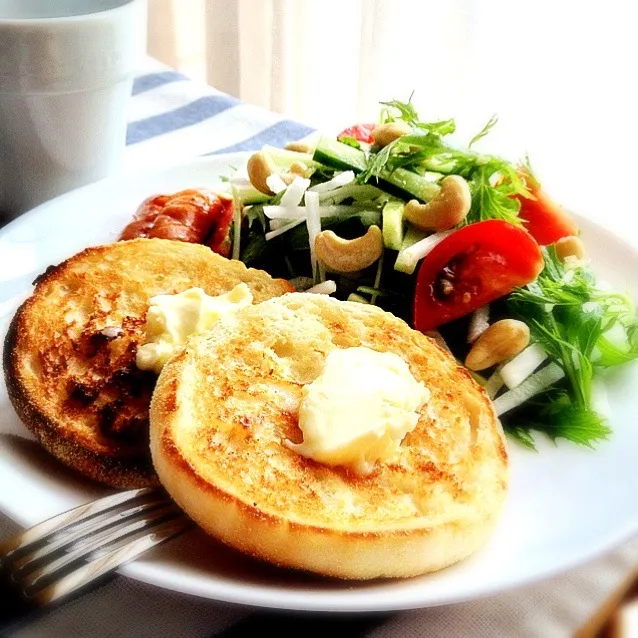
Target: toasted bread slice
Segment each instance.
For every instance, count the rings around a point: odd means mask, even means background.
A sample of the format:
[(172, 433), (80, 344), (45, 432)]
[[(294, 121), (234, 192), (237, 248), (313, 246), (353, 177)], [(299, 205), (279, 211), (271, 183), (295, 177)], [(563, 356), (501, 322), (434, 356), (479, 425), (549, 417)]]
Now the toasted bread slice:
[(256, 302), (290, 291), (293, 287), (286, 281), (273, 279), (265, 272), (247, 268), (240, 262), (227, 260), (201, 245), (157, 239), (138, 239), (89, 248), (55, 267), (49, 268), (38, 280), (32, 296), (21, 306), (13, 320), (6, 339), (3, 361), (9, 396), (19, 416), (45, 448), (65, 463), (91, 478), (116, 487), (127, 488), (157, 483), (148, 448), (148, 408), (157, 375), (139, 370), (135, 364), (136, 348), (144, 338), (143, 330), (150, 297), (155, 295), (176, 293), (192, 287), (202, 287), (210, 296), (225, 293), (242, 281), (249, 286)]
[[(373, 306), (339, 301), (322, 295), (293, 293), (246, 308), (222, 322), (214, 333), (195, 337), (163, 368), (151, 403), (151, 450), (159, 479), (175, 500), (206, 532), (235, 548), (275, 564), (346, 579), (411, 576), (439, 569), (468, 556), (487, 540), (506, 496), (508, 481), (508, 458), (502, 429), (486, 393), (446, 351), (399, 319)], [(303, 436), (297, 421), (302, 386), (316, 379), (330, 350), (358, 346), (395, 353), (407, 362), (413, 376), (430, 390), (432, 396), (421, 410), (416, 428), (405, 436), (395, 459), (379, 462), (371, 475), (361, 477), (342, 467), (329, 467), (300, 455), (287, 446), (286, 441), (299, 443)]]

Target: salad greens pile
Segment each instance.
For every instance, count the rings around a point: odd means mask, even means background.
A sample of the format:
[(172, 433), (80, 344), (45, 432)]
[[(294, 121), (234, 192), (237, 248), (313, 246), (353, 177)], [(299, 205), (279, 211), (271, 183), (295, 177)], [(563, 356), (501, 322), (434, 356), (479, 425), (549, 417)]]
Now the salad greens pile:
[(638, 325), (635, 306), (629, 295), (618, 291), (599, 289), (595, 275), (588, 265), (580, 264), (570, 268), (557, 258), (555, 250), (552, 246), (544, 249), (545, 266), (537, 280), (511, 293), (506, 301), (511, 316), (522, 320), (529, 326), (533, 338), (561, 368), (565, 374), (564, 378), (508, 415), (507, 419), (512, 433), (528, 446), (534, 446), (529, 433), (532, 429), (542, 431), (552, 438), (562, 437), (589, 446), (611, 434), (604, 417), (592, 409), (592, 381), (605, 369), (624, 364), (638, 358)]
[[(461, 149), (445, 139), (456, 130), (454, 119), (422, 123), (411, 102), (393, 101), (382, 103), (379, 124), (400, 123), (406, 132), (383, 147), (345, 131), (337, 140), (322, 137), (308, 153), (265, 147), (262, 152), (285, 174), (295, 163), (307, 169), (306, 173), (291, 180), (269, 194), (258, 193), (243, 176), (230, 178), (238, 205), (235, 220), (234, 257), (277, 276), (291, 279), (299, 291), (316, 285), (339, 298), (378, 305), (413, 324), (412, 317), (419, 266), (425, 267), (431, 250), (454, 233), (454, 229), (429, 234), (402, 221), (401, 212), (406, 201), (417, 198), (427, 202), (448, 174), (460, 176), (467, 182), (472, 197), (468, 214), (456, 228), (496, 219), (534, 234), (520, 214), (522, 202), (538, 198), (540, 188), (527, 159), (516, 164), (497, 156), (476, 151), (475, 146), (497, 123), (495, 116)], [(627, 293), (609, 289), (598, 282), (587, 259), (560, 259), (553, 244), (542, 245), (543, 268), (537, 278), (474, 312), (491, 322), (504, 318), (520, 320), (529, 327), (531, 343), (523, 352), (473, 376), (486, 387), (507, 432), (529, 448), (535, 448), (533, 431), (591, 446), (610, 435), (606, 416), (594, 406), (593, 388), (606, 369), (626, 364), (638, 358), (638, 320), (635, 305)], [(359, 237), (373, 224), (383, 228), (384, 250), (376, 264), (357, 273), (324, 273), (312, 249), (317, 231), (329, 229), (344, 239)], [(432, 334), (462, 363), (471, 345), (468, 331), (476, 316), (468, 315), (441, 325)], [(334, 281), (334, 289), (326, 289), (325, 276)]]

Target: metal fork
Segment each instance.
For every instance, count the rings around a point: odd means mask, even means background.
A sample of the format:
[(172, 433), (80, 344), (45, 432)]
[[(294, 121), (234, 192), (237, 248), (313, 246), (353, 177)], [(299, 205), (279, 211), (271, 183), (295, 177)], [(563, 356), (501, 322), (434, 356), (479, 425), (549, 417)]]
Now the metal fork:
[(101, 583), (119, 567), (152, 548), (184, 532), (193, 525), (163, 491), (151, 488), (143, 488), (114, 494), (85, 504), (53, 517), (0, 543), (0, 634), (30, 615), (74, 594), (84, 593), (94, 586)]

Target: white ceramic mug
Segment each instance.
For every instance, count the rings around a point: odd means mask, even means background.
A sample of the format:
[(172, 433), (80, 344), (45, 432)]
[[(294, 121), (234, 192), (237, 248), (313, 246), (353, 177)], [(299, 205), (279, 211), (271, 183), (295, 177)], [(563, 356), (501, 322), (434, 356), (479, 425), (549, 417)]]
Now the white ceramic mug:
[(130, 95), (134, 73), (138, 69), (146, 44), (146, 0), (0, 0), (0, 221), (6, 221), (57, 195), (106, 176), (117, 169), (124, 149), (126, 129), (126, 105)]

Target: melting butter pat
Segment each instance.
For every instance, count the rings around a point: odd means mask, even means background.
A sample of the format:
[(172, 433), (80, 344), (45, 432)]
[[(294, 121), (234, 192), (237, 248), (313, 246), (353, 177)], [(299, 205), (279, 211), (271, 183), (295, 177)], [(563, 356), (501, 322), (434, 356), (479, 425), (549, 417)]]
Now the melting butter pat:
[(138, 348), (136, 356), (136, 365), (143, 370), (151, 370), (159, 374), (165, 364), (177, 349), (183, 345), (191, 334), (205, 332), (224, 316), (250, 305), (254, 299), (246, 283), (240, 283), (227, 293), (216, 296), (209, 296), (200, 288), (191, 288), (180, 293), (171, 295), (159, 295), (151, 298), (145, 325), (146, 343)]
[(369, 474), (377, 461), (391, 459), (396, 453), (405, 435), (416, 427), (419, 417), (418, 411), (428, 401), (430, 393), (423, 383), (415, 380), (406, 362), (395, 353), (379, 352), (363, 347), (332, 350), (327, 357), (323, 371), (315, 381), (303, 387), (299, 413), (299, 426), (303, 433), (303, 443), (289, 444), (290, 448), (302, 455), (324, 464), (345, 466), (360, 474)]

